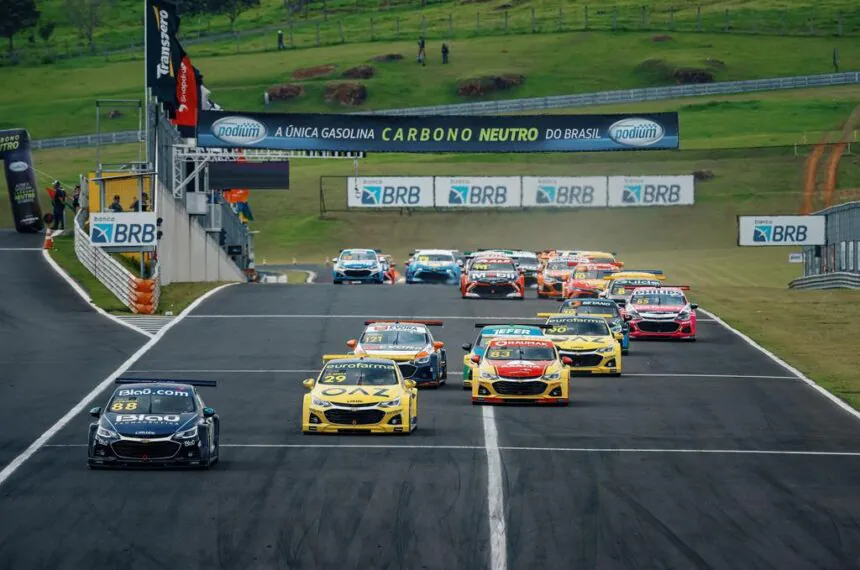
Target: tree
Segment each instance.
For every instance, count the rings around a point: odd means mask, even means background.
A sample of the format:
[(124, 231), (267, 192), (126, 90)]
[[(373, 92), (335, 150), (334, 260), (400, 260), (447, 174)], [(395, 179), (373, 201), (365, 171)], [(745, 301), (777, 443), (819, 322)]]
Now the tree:
[(8, 47), (10, 52), (14, 50), (14, 36), (20, 32), (32, 28), (38, 21), (40, 14), (36, 7), (35, 0), (2, 0), (0, 3), (0, 36), (7, 38), (9, 43)]
[(65, 0), (64, 9), (70, 24), (75, 27), (78, 32), (80, 38), (85, 39), (90, 50), (94, 50), (95, 46), (94, 41), (94, 35), (95, 31), (102, 22), (102, 16), (105, 0)]
[(40, 25), (38, 29), (38, 35), (45, 43), (49, 43), (56, 26), (56, 23), (52, 21), (48, 21)]
[(260, 0), (185, 0), (181, 5), (181, 14), (198, 15), (205, 14), (226, 16), (230, 22), (230, 31), (235, 30), (235, 22), (241, 14), (249, 9), (260, 5)]

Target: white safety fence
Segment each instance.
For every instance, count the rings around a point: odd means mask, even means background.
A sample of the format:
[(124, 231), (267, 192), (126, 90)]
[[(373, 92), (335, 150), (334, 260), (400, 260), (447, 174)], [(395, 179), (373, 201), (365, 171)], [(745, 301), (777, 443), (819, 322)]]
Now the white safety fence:
[(89, 236), (84, 228), (85, 209), (81, 209), (75, 217), (74, 222), (75, 229), (74, 240), (75, 253), (79, 261), (110, 291), (133, 312), (141, 314), (153, 314), (157, 309), (160, 298), (159, 269), (157, 263), (151, 279), (142, 279), (135, 276), (119, 261), (102, 249), (91, 245)]

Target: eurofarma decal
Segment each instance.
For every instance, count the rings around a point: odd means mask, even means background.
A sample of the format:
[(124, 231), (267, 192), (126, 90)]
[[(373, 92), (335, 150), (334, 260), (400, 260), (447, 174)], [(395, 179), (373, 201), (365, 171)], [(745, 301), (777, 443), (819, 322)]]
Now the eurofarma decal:
[(677, 113), (659, 113), (632, 115), (422, 116), (245, 113), (217, 111), (201, 111), (199, 120), (197, 142), (199, 147), (358, 152), (470, 152), (581, 152), (619, 150), (662, 150), (679, 148), (680, 137)]

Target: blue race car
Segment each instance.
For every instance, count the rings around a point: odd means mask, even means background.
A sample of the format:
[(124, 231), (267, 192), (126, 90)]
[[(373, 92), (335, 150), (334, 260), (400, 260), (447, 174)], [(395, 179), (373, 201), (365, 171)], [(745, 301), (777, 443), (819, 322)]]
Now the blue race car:
[(616, 302), (609, 299), (580, 299), (572, 298), (564, 301), (558, 313), (581, 316), (603, 316), (616, 338), (621, 344), (622, 354), (628, 354), (630, 343), (630, 328), (628, 323), (622, 315)]
[(476, 323), (475, 327), (480, 329), (474, 345), (470, 343), (463, 344), (461, 348), (467, 352), (463, 360), (463, 389), (471, 389), (471, 379), (474, 372), (478, 369), (478, 365), (472, 361), (472, 357), (476, 355), (482, 358), (489, 342), (493, 338), (501, 336), (545, 336), (542, 328), (533, 324), (518, 324), (514, 323), (498, 324)]
[(333, 259), (334, 264), (332, 275), (334, 284), (340, 284), (344, 282), (357, 283), (376, 283), (381, 284), (385, 282), (385, 267), (380, 263), (379, 256), (380, 251), (372, 249), (345, 249), (340, 252), (339, 257)]
[(461, 269), (452, 251), (448, 250), (441, 250), (429, 249), (427, 250), (417, 250), (411, 254), (406, 266), (405, 280), (407, 284), (426, 283), (460, 284)]
[(135, 378), (117, 378), (116, 383), (121, 385), (114, 391), (105, 408), (97, 407), (90, 410), (90, 415), (98, 420), (89, 426), (88, 447), (88, 464), (90, 468), (101, 468), (126, 466), (183, 467), (208, 468), (219, 460), (220, 420), (214, 409), (206, 406), (194, 386), (216, 386), (215, 381), (195, 380), (181, 380), (177, 381)]

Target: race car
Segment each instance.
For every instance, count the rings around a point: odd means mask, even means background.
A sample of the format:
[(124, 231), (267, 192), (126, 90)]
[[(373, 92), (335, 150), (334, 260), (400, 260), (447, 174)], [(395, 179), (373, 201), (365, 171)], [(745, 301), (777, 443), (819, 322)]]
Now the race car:
[(310, 391), (303, 397), (302, 414), (302, 430), (303, 434), (320, 433), (366, 433), (409, 434), (417, 430), (417, 413), (418, 393), (414, 380), (404, 379), (396, 363), (390, 359), (385, 359), (336, 355), (323, 355), (324, 365), (317, 378), (308, 378), (302, 383)]
[(659, 287), (635, 288), (629, 299), (624, 304), (630, 328), (630, 337), (634, 339), (655, 338), (666, 338), (683, 339), (696, 341), (696, 314), (697, 304), (689, 302), (684, 292), (689, 286)]
[(195, 387), (215, 387), (217, 382), (209, 380), (174, 380), (119, 377), (115, 382), (120, 385), (114, 390), (105, 408), (95, 407), (90, 410), (90, 415), (98, 420), (89, 426), (88, 450), (88, 467), (93, 468), (136, 466), (209, 468), (219, 460), (220, 419), (215, 410), (206, 406)]
[(501, 256), (511, 258), (519, 271), (523, 274), (525, 284), (528, 288), (536, 284), (538, 271), (540, 270), (541, 264), (536, 253), (529, 251), (510, 249), (480, 249), (473, 252), (467, 252), (468, 254), (486, 256)]
[(605, 286), (605, 278), (617, 272), (618, 268), (614, 264), (600, 263), (581, 263), (576, 266), (571, 276), (565, 283), (563, 289), (563, 298), (594, 298), (598, 297), (600, 292)]
[(625, 300), (629, 297), (633, 290), (637, 287), (660, 286), (666, 278), (662, 271), (656, 270), (625, 270), (605, 277), (605, 283), (603, 289), (600, 293), (600, 296), (614, 301)]
[(576, 261), (572, 259), (559, 257), (549, 260), (544, 268), (537, 274), (537, 294), (539, 298), (549, 298), (562, 297), (564, 283), (569, 279), (577, 265)]
[(472, 360), (474, 356), (482, 357), (490, 340), (500, 336), (510, 337), (515, 336), (543, 336), (543, 330), (539, 327), (532, 324), (518, 324), (514, 323), (498, 324), (476, 323), (475, 327), (480, 330), (474, 344), (466, 343), (461, 346), (468, 353), (464, 356), (463, 381), (463, 389), (470, 389), (472, 376), (479, 365)]
[(473, 360), (478, 366), (472, 385), (472, 404), (499, 403), (527, 403), (552, 404), (566, 406), (569, 402), (569, 370), (565, 367), (573, 362), (568, 358), (561, 356), (551, 340), (538, 337), (531, 338), (515, 337), (498, 337), (490, 340), (483, 358), (473, 355)]
[(545, 335), (555, 342), (560, 354), (572, 360), (571, 368), (572, 372), (600, 375), (620, 376), (622, 372), (622, 355), (621, 346), (604, 318), (593, 316), (557, 315), (549, 317), (544, 327)]
[(383, 283), (395, 284), (399, 276), (396, 270), (396, 264), (390, 254), (378, 254), (378, 259), (383, 271), (384, 279)]
[[(607, 299), (568, 299), (562, 305), (558, 313), (581, 316), (596, 316), (603, 317), (609, 326), (616, 340), (620, 342), (622, 355), (628, 354), (630, 341), (630, 328), (619, 308), (615, 302)], [(540, 312), (537, 317), (550, 317), (555, 315)]]
[(357, 339), (351, 339), (345, 344), (353, 350), (353, 355), (390, 359), (397, 362), (403, 377), (413, 380), (420, 386), (432, 386), (437, 387), (445, 383), (447, 378), (447, 357), (443, 342), (436, 341), (430, 331), (429, 326), (443, 326), (443, 321), (421, 320), (401, 321), (367, 320), (362, 335)]
[(618, 260), (615, 253), (596, 251), (577, 251), (577, 256), (581, 261), (586, 263), (609, 264), (614, 266), (619, 270), (624, 267), (624, 263)]
[(523, 300), (525, 296), (525, 288), (524, 277), (516, 267), (512, 259), (508, 257), (488, 257), (478, 256), (471, 260), (461, 277), (460, 286), (462, 298), (494, 298)]
[(407, 263), (405, 276), (406, 284), (428, 283), (460, 284), (461, 270), (453, 253), (448, 250), (429, 250), (415, 250)]
[(385, 280), (385, 269), (379, 259), (380, 251), (371, 249), (343, 249), (338, 256), (332, 260), (334, 264), (332, 274), (334, 284), (340, 284), (344, 282), (357, 283), (375, 283), (382, 284)]

